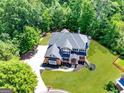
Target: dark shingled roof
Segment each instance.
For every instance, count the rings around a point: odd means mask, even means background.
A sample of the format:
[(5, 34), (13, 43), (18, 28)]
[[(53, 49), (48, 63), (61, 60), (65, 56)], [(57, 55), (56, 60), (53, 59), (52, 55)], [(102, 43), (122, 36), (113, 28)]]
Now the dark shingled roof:
[(67, 38), (65, 42), (61, 47), (63, 48), (67, 48), (71, 50), (72, 50), (72, 46)]
[[(85, 49), (86, 45), (86, 43), (89, 43), (89, 40), (86, 35), (84, 35), (76, 33), (71, 33), (66, 31), (64, 32), (56, 32), (52, 33), (52, 35), (49, 41), (49, 45), (51, 45), (56, 44), (57, 46), (58, 47), (63, 48), (64, 46), (62, 45), (64, 45), (66, 40), (68, 40), (71, 45), (73, 49)], [(68, 33), (65, 33), (66, 32)]]

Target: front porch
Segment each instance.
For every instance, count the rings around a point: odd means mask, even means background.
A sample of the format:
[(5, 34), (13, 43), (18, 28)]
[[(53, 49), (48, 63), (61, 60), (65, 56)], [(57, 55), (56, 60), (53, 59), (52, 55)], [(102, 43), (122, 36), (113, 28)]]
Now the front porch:
[[(45, 62), (41, 65), (43, 67), (47, 70), (58, 71), (62, 71), (66, 72), (70, 71), (68, 72), (73, 71), (78, 71), (83, 68), (86, 67), (84, 68), (88, 68), (88, 63), (87, 62), (82, 60), (78, 60), (74, 59), (74, 58), (68, 61), (62, 61), (59, 59), (53, 60), (57, 63), (55, 64), (50, 64), (49, 61), (50, 63), (49, 58), (45, 58)], [(59, 65), (58, 63), (59, 61)]]

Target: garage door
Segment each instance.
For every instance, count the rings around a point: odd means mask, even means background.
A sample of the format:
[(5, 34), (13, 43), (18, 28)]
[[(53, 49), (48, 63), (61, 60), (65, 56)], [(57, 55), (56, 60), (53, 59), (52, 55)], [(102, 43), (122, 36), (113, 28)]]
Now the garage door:
[(49, 60), (49, 64), (53, 65), (57, 65), (56, 61), (52, 60)]

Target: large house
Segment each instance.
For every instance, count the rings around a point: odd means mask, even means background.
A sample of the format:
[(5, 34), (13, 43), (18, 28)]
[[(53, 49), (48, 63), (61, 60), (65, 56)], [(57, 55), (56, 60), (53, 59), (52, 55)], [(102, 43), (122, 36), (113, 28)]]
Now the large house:
[(89, 47), (90, 39), (89, 37), (88, 39), (88, 36), (78, 33), (72, 33), (67, 30), (68, 29), (64, 29), (60, 32), (53, 32), (51, 37), (49, 41), (49, 43), (45, 56), (44, 63), (54, 65), (60, 65), (65, 63), (74, 64), (83, 64), (83, 62), (84, 62), (87, 55), (87, 51)]

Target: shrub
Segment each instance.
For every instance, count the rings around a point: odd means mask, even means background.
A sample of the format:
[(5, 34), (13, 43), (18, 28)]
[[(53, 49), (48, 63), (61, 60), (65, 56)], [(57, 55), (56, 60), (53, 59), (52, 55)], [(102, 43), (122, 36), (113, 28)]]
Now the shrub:
[(1, 62), (0, 65), (0, 87), (4, 88), (8, 88), (12, 89), (14, 93), (33, 93), (35, 86), (36, 88), (37, 82), (36, 75), (33, 73), (31, 67), (24, 63), (19, 61), (20, 60), (15, 59), (13, 60), (11, 60), (7, 62)]
[(111, 90), (111, 93), (119, 93), (119, 91), (116, 87), (114, 83), (111, 81), (109, 83), (105, 85), (105, 90), (106, 90), (110, 92)]
[(15, 44), (14, 46), (13, 43), (10, 41), (4, 42), (0, 40), (0, 59), (3, 60), (7, 60), (5, 61), (12, 59), (14, 55), (15, 56), (18, 56), (18, 49)]
[(27, 52), (33, 48), (39, 43), (40, 37), (40, 33), (32, 27), (26, 26), (22, 35), (20, 39), (20, 53), (23, 54)]
[(10, 40), (10, 37), (8, 33), (1, 33), (0, 36), (0, 40), (4, 41), (5, 42), (8, 40)]
[(119, 36), (116, 41), (115, 49), (120, 55), (124, 55), (124, 32), (119, 32)]

